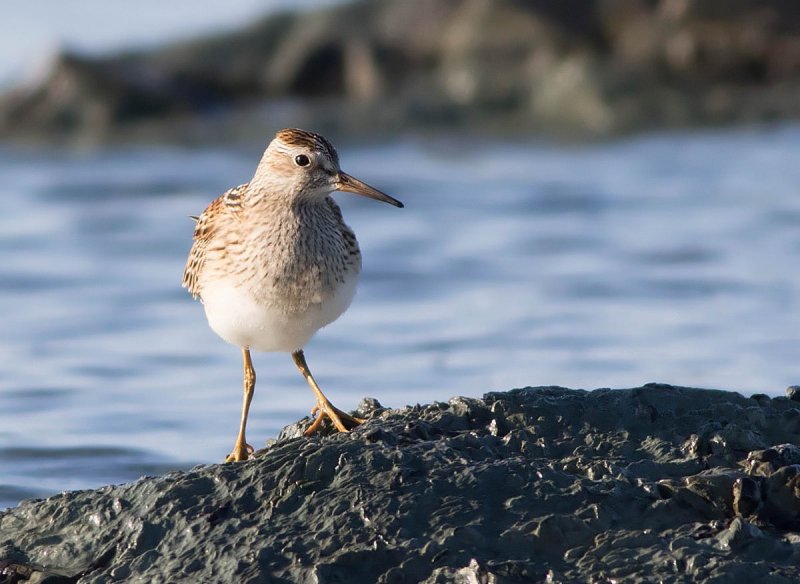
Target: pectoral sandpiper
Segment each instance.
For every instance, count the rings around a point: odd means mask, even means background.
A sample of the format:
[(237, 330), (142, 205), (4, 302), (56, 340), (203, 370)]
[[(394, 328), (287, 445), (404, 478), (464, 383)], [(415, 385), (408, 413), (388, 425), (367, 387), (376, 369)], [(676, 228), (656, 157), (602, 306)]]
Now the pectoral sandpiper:
[(363, 421), (334, 407), (321, 391), (306, 364), (303, 348), (318, 329), (334, 321), (348, 308), (354, 295), (361, 266), (361, 255), (355, 234), (343, 221), (340, 209), (330, 196), (333, 191), (348, 191), (401, 207), (402, 203), (340, 170), (337, 152), (327, 140), (318, 134), (296, 129), (286, 129), (278, 132), (267, 148), (250, 181), (229, 190), (212, 202), (196, 220), (192, 246), (183, 276), (183, 286), (203, 303), (209, 325), (222, 339), (241, 348), (243, 359), (244, 397), (238, 437), (227, 461), (241, 461), (249, 458), (254, 450), (246, 441), (245, 429), (256, 378), (249, 350), (289, 353), (316, 396), (317, 404), (312, 412), (317, 417), (306, 431), (307, 435), (316, 432), (327, 417), (339, 431), (346, 431)]

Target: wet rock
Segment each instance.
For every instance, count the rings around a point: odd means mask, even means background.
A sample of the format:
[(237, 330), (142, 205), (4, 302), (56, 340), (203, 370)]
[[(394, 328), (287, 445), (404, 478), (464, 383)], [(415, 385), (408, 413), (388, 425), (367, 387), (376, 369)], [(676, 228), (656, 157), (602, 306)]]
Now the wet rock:
[(778, 398), (759, 404), (734, 393), (652, 384), (635, 389), (582, 391), (554, 387), (527, 388), (392, 410), (366, 399), (357, 411), (369, 421), (346, 435), (328, 430), (314, 437), (302, 437), (308, 418), (291, 425), (248, 463), (206, 466), (93, 491), (70, 492), (0, 512), (0, 581), (101, 583), (112, 581), (467, 582), (576, 581), (798, 581), (800, 574), (797, 530), (800, 516), (800, 469), (794, 427), (781, 422), (793, 419), (793, 401)]

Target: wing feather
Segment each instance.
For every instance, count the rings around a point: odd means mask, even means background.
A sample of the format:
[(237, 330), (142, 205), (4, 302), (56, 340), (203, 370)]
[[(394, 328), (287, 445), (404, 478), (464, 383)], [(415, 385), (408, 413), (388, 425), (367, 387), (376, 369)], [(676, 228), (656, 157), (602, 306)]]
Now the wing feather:
[(183, 274), (182, 285), (196, 299), (201, 298), (202, 294), (201, 280), (206, 258), (206, 252), (210, 242), (218, 235), (220, 218), (232, 210), (240, 208), (241, 204), (241, 199), (248, 185), (244, 184), (231, 189), (210, 203), (203, 213), (197, 218), (193, 236), (193, 244), (188, 257)]

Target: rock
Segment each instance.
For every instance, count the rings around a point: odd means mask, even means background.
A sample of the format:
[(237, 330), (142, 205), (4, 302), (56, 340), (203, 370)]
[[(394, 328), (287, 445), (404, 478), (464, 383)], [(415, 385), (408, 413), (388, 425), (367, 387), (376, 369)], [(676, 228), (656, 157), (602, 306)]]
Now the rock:
[(66, 53), (55, 59), (47, 76), (37, 87), (19, 89), (5, 96), (0, 103), (0, 131), (12, 134), (19, 132), (93, 133), (105, 131), (120, 124), (155, 118), (164, 118), (190, 112), (197, 112), (216, 103), (221, 99), (207, 86), (172, 81), (136, 63), (127, 66), (112, 60), (94, 59)]
[(168, 46), (91, 59), (71, 53), (63, 54), (39, 83), (0, 98), (0, 137), (112, 137), (205, 136), (218, 141), (221, 134), (261, 133), (278, 115), (282, 125), (312, 125), (332, 134), (342, 127), (352, 133), (442, 129), (516, 133), (544, 132), (582, 136), (606, 135), (644, 128), (761, 121), (800, 117), (800, 18), (791, 3), (775, 0), (708, 0), (702, 3), (683, 0), (576, 0), (520, 2), (512, 0), (362, 0), (300, 13), (280, 12), (236, 31)]
[(740, 517), (745, 517), (757, 514), (761, 507), (763, 499), (759, 482), (748, 477), (741, 477), (736, 479), (733, 486), (733, 509), (736, 515)]
[(714, 468), (685, 478), (684, 482), (688, 490), (698, 495), (710, 503), (725, 516), (730, 514), (734, 504), (734, 492), (736, 483), (747, 478), (741, 471), (726, 469)]
[(800, 401), (800, 386), (796, 385), (793, 385), (786, 388), (786, 394), (789, 399), (793, 401)]
[(756, 540), (764, 537), (764, 533), (759, 529), (753, 525), (739, 518), (735, 518), (727, 529), (719, 533), (716, 537), (719, 546), (725, 549), (741, 548)]
[(800, 465), (783, 466), (770, 475), (764, 482), (765, 510), (769, 519), (778, 526), (796, 529), (800, 528)]
[[(800, 472), (791, 443), (798, 440), (795, 427), (781, 423), (794, 408), (790, 399), (760, 404), (734, 393), (651, 384), (636, 389), (583, 391), (552, 387), (520, 389), (392, 410), (366, 399), (357, 411), (369, 421), (349, 433), (302, 437), (308, 418), (291, 425), (247, 463), (204, 466), (132, 483), (32, 500), (0, 513), (0, 582), (204, 582), (225, 581), (488, 582), (620, 580), (634, 582), (669, 581), (798, 581), (800, 574), (797, 528)], [(754, 453), (741, 450), (754, 442), (768, 447)]]
[(766, 394), (760, 393), (750, 395), (750, 399), (756, 401), (759, 405), (763, 405), (768, 404), (771, 398)]
[(777, 470), (785, 466), (794, 465), (800, 465), (800, 447), (793, 444), (778, 444), (770, 448), (763, 450), (756, 450), (749, 453), (746, 458), (745, 463), (746, 471), (750, 474), (756, 476), (768, 477)]

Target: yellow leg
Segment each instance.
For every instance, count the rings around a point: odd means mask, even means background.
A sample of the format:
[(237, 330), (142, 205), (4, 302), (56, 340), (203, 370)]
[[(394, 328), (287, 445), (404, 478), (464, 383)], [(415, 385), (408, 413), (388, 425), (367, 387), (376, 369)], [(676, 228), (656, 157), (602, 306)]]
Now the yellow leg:
[(308, 383), (317, 398), (317, 404), (312, 410), (312, 414), (317, 413), (317, 417), (311, 425), (303, 434), (309, 436), (319, 430), (324, 419), (329, 418), (340, 432), (346, 432), (351, 428), (364, 422), (365, 420), (351, 416), (333, 406), (320, 389), (313, 377), (308, 367), (302, 349), (291, 354), (295, 364)]
[(225, 462), (235, 462), (247, 460), (251, 457), (254, 450), (246, 441), (245, 435), (246, 425), (250, 405), (254, 392), (256, 377), (255, 371), (252, 365), (249, 349), (242, 347), (243, 365), (243, 382), (244, 392), (242, 412), (239, 433), (233, 450), (226, 458)]

